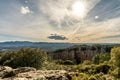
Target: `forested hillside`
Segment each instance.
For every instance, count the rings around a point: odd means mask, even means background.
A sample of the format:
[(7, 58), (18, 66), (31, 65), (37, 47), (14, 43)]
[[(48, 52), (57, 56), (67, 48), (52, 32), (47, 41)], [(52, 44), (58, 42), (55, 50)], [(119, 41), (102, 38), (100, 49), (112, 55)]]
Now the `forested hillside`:
[(53, 59), (57, 59), (60, 60), (58, 59), (67, 60), (71, 60), (79, 64), (79, 63), (84, 61), (85, 60), (91, 60), (93, 57), (94, 56), (101, 53), (107, 54), (105, 53), (110, 53), (111, 49), (112, 48), (116, 46), (120, 46), (118, 45), (104, 45), (96, 44), (94, 45), (83, 45), (75, 46), (63, 49), (59, 49), (52, 52), (51, 53), (51, 54), (53, 58)]

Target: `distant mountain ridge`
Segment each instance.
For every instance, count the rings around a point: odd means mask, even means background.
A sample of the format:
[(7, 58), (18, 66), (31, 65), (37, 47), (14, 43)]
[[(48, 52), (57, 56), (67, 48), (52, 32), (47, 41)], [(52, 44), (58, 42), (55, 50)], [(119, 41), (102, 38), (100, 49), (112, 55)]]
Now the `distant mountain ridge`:
[(59, 43), (45, 42), (37, 42), (23, 41), (11, 41), (9, 42), (0, 42), (0, 51), (7, 49), (16, 49), (28, 47), (33, 48), (41, 48), (47, 50), (53, 50), (63, 48), (69, 47), (77, 44), (73, 43)]
[(10, 41), (8, 42), (0, 42), (0, 52), (6, 50), (14, 49), (27, 48), (25, 47), (29, 48), (27, 47), (34, 48), (40, 48), (44, 49), (48, 51), (52, 51), (58, 49), (62, 49), (77, 45), (87, 45), (100, 44), (104, 45), (113, 44), (117, 44), (115, 43), (67, 43), (63, 42), (65, 43), (50, 42), (37, 42), (23, 41)]

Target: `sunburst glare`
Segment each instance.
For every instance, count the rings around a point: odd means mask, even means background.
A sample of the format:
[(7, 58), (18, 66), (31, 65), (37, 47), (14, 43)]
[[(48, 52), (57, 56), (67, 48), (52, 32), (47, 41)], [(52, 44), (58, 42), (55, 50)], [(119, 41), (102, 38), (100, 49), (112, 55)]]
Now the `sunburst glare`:
[(78, 17), (82, 17), (83, 18), (85, 14), (85, 3), (81, 1), (77, 1), (75, 2), (74, 2), (72, 6), (73, 14), (74, 15)]

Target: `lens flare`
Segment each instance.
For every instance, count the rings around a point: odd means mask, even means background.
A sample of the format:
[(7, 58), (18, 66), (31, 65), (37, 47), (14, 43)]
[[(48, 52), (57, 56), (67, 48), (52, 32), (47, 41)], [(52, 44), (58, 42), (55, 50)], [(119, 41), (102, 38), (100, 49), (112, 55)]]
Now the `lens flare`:
[(73, 3), (72, 8), (73, 12), (73, 16), (74, 15), (78, 17), (84, 17), (85, 11), (85, 4), (84, 3), (80, 1), (75, 1), (77, 2)]

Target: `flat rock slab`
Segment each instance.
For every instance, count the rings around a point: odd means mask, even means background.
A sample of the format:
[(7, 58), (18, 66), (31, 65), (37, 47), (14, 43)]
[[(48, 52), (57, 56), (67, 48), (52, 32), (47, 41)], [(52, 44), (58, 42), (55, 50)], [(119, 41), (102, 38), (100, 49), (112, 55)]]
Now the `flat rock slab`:
[(19, 73), (12, 77), (8, 78), (0, 79), (1, 80), (55, 80), (53, 79), (62, 80), (67, 80), (67, 77), (66, 79), (65, 74), (68, 73), (64, 70), (37, 70), (35, 71), (31, 71), (27, 72)]

